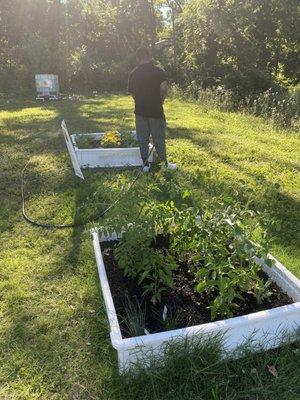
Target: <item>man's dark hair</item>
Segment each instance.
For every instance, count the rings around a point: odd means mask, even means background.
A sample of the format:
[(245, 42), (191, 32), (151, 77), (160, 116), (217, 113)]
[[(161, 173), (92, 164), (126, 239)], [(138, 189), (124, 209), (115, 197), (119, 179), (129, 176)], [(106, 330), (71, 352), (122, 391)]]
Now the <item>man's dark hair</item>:
[(136, 52), (136, 57), (137, 55), (138, 60), (146, 60), (151, 58), (151, 55), (149, 50), (146, 46), (142, 46), (138, 48)]

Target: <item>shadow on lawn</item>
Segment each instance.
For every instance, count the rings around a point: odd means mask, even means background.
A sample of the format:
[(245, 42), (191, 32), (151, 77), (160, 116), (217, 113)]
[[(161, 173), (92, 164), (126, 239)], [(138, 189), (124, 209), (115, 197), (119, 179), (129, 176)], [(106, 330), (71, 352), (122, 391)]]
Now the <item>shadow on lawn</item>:
[[(191, 141), (194, 144), (202, 148), (213, 157), (217, 159), (226, 164), (231, 158), (221, 153), (214, 150), (218, 145), (219, 147), (222, 139), (218, 139), (218, 134), (210, 129), (202, 130), (191, 130), (184, 128), (177, 128), (168, 127), (168, 136), (172, 139), (183, 139)], [(249, 161), (251, 161), (259, 159), (263, 162), (275, 163), (282, 168), (290, 168), (300, 172), (300, 164), (296, 162), (284, 160), (284, 161), (274, 158), (274, 154), (270, 155), (267, 155), (266, 152), (259, 152), (255, 148), (255, 153), (249, 157)], [(264, 140), (260, 142), (265, 146), (266, 151), (270, 152), (270, 147), (275, 145)], [(289, 156), (289, 150), (285, 150), (286, 155)], [(257, 139), (255, 137), (255, 142)]]
[(3, 101), (0, 97), (0, 108), (1, 112), (16, 112), (21, 111), (27, 108), (41, 107), (40, 106), (41, 104), (33, 100), (28, 98), (21, 97), (13, 98), (15, 97), (11, 97)]
[[(81, 306), (80, 301), (76, 301), (77, 307), (72, 314), (68, 305), (71, 300), (67, 298), (56, 299), (57, 292), (49, 293), (50, 288), (55, 285), (55, 281), (65, 277), (70, 271), (62, 271), (60, 262), (55, 271), (52, 270), (48, 273), (38, 274), (38, 280), (34, 291), (28, 292), (22, 286), (15, 290), (9, 280), (10, 290), (14, 294), (10, 296), (3, 293), (3, 306), (6, 314), (9, 318), (9, 323), (1, 333), (1, 350), (3, 373), (6, 369), (10, 372), (7, 378), (7, 384), (16, 381), (21, 381), (31, 374), (34, 378), (35, 384), (50, 385), (48, 376), (51, 376), (51, 384), (55, 383), (56, 387), (64, 386), (66, 382), (70, 382), (70, 370), (74, 369), (74, 360), (80, 360), (80, 365), (88, 370), (98, 371), (99, 365), (104, 364), (106, 368), (116, 369), (115, 353), (107, 342), (109, 334), (102, 304), (99, 297), (94, 291), (98, 289), (94, 285), (84, 299), (85, 305), (84, 310)], [(88, 312), (87, 305), (96, 311), (92, 314)], [(74, 336), (75, 331), (79, 337)], [(90, 343), (84, 344), (89, 339)], [(88, 286), (84, 281), (83, 285)], [(26, 377), (24, 373), (26, 367)]]
[[(14, 112), (23, 111), (27, 108), (35, 108), (37, 111), (36, 115), (29, 116), (16, 115), (16, 117), (3, 117), (3, 126), (5, 130), (11, 131), (14, 138), (16, 130), (26, 131), (31, 130), (34, 134), (39, 133), (53, 131), (53, 124), (59, 129), (62, 119), (66, 119), (70, 132), (80, 133), (99, 132), (99, 129), (104, 130), (115, 128), (121, 128), (122, 123), (128, 119), (128, 115), (131, 109), (117, 104), (113, 104), (113, 110), (107, 106), (107, 102), (114, 99), (114, 95), (103, 98), (99, 98), (84, 100), (63, 100), (56, 102), (50, 102), (39, 104), (29, 104), (26, 101), (18, 107), (4, 109), (0, 111)], [(54, 117), (46, 120), (44, 115), (39, 115), (39, 109), (46, 111), (51, 111), (55, 113)], [(113, 123), (113, 128), (111, 124), (113, 117), (117, 117), (118, 121)]]

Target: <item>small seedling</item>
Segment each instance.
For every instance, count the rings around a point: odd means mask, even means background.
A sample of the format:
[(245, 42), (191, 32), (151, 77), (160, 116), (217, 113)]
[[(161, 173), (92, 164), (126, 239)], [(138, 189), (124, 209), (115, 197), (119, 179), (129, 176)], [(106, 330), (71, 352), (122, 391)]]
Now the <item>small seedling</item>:
[(138, 145), (138, 141), (137, 141), (132, 133), (127, 131), (123, 131), (125, 132), (121, 132), (120, 137), (121, 143), (121, 147), (129, 148), (132, 147), (137, 147)]
[(176, 313), (174, 310), (170, 309), (165, 305), (163, 308), (162, 313), (161, 311), (155, 312), (157, 319), (163, 327), (165, 331), (169, 331), (178, 328), (181, 322), (182, 318), (181, 314), (180, 313)]
[(127, 333), (133, 337), (136, 336), (140, 336), (145, 335), (146, 330), (145, 325), (145, 307), (138, 301), (135, 296), (132, 300), (127, 294), (125, 297), (124, 311), (125, 310), (124, 322), (127, 328)]
[(85, 135), (79, 135), (81, 136), (76, 136), (76, 144), (78, 148), (82, 149), (86, 149), (91, 147), (91, 142), (89, 138)]

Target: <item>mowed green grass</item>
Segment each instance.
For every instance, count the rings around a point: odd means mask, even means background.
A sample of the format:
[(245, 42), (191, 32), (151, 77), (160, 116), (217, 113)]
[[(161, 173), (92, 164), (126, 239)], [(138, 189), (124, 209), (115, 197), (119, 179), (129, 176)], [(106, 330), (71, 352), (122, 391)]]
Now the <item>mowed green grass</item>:
[[(109, 220), (117, 215), (122, 220), (133, 220), (141, 201), (153, 201), (178, 200), (184, 191), (190, 191), (195, 205), (206, 199), (218, 198), (228, 204), (238, 202), (248, 204), (276, 222), (271, 231), (273, 254), (300, 278), (300, 137), (299, 132), (275, 130), (261, 119), (234, 113), (225, 113), (192, 103), (174, 99), (166, 101), (166, 112), (168, 123), (168, 150), (170, 159), (178, 164), (179, 170), (174, 173), (158, 171), (141, 177), (131, 193), (105, 219), (97, 217), (136, 175), (137, 170), (85, 171), (86, 180), (82, 182), (74, 177), (60, 128), (60, 122), (64, 117), (71, 132), (92, 132), (134, 127), (132, 99), (122, 95), (104, 95), (96, 98), (84, 98), (80, 101), (67, 100), (43, 105), (31, 101), (2, 97), (0, 111), (0, 367), (0, 399), (186, 399), (275, 399), (297, 400), (300, 396), (300, 369), (299, 348), (290, 346), (280, 351), (251, 357), (239, 362), (225, 364), (203, 355), (191, 361), (176, 361), (180, 367), (159, 372), (155, 370), (135, 381), (124, 381), (117, 378), (115, 353), (110, 345), (107, 321), (100, 291), (89, 231), (90, 226), (107, 224)], [(89, 221), (87, 225), (76, 229), (60, 230), (46, 230), (28, 225), (21, 217), (20, 176), (23, 166), (30, 160), (26, 175), (27, 211), (36, 220), (55, 223)], [(278, 371), (277, 379), (268, 372), (267, 365), (275, 365)]]

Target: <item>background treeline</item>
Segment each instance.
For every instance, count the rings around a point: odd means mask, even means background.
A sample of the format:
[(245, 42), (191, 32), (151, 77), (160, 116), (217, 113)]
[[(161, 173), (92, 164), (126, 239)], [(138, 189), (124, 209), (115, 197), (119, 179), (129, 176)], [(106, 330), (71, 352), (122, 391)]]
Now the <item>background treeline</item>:
[(147, 0), (0, 0), (0, 91), (19, 90), (33, 88), (35, 73), (58, 73), (63, 91), (104, 90), (121, 90), (125, 88), (127, 75), (134, 64), (134, 51), (142, 43), (152, 46), (155, 57), (167, 70), (172, 81), (192, 91), (220, 86), (231, 91), (238, 98), (243, 98), (249, 94), (262, 92), (270, 88), (278, 90), (285, 86), (297, 85), (300, 81), (300, 0), (171, 0), (167, 1)]

